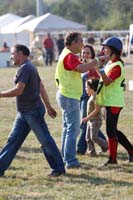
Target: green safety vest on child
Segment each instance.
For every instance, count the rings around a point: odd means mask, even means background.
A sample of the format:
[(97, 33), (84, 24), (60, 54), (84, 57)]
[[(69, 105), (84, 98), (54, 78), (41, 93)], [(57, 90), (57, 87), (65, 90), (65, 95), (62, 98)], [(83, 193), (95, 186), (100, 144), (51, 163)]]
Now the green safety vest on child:
[(105, 67), (105, 72), (107, 75), (109, 71), (116, 66), (119, 65), (121, 69), (121, 73), (120, 77), (119, 77), (110, 84), (111, 85), (105, 86), (103, 83), (102, 78), (100, 79), (98, 88), (96, 98), (96, 103), (101, 106), (110, 106), (123, 107), (124, 105), (124, 96), (123, 92), (124, 88), (125, 74), (124, 66), (123, 66), (122, 62), (118, 61), (116, 62), (111, 64), (107, 64)]

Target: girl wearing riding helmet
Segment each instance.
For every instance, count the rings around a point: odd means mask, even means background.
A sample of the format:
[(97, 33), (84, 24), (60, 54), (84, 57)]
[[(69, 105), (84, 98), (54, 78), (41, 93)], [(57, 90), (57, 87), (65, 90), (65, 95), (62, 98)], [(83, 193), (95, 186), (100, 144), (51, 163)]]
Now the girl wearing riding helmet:
[[(104, 166), (117, 163), (117, 146), (118, 142), (127, 150), (128, 154), (128, 160), (129, 162), (133, 162), (133, 147), (126, 137), (122, 132), (117, 129), (117, 125), (120, 112), (122, 109), (124, 105), (124, 94), (123, 96), (124, 85), (125, 75), (124, 64), (121, 58), (121, 54), (123, 46), (123, 45), (120, 39), (116, 37), (110, 37), (103, 42), (102, 45), (104, 48), (104, 54), (109, 56), (110, 57), (108, 62), (105, 68), (99, 69), (96, 67), (101, 77), (100, 79), (100, 83), (97, 91), (96, 102), (99, 106), (104, 106), (106, 111), (106, 130), (108, 138), (109, 157), (108, 158), (107, 162), (104, 163)], [(98, 59), (97, 61), (100, 63)]]

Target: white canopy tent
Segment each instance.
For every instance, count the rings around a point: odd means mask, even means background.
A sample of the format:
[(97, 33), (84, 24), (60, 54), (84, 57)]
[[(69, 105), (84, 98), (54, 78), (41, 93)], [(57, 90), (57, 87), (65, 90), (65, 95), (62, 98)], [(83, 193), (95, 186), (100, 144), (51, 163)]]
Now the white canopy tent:
[(23, 24), (29, 21), (30, 20), (34, 19), (36, 17), (32, 15), (29, 15), (27, 16), (14, 21), (6, 26), (5, 25), (2, 29), (1, 27), (1, 33), (4, 34), (11, 34), (12, 32), (12, 34), (16, 33), (16, 29)]
[(45, 13), (47, 14), (34, 18), (36, 19), (31, 20), (28, 22), (18, 27), (16, 31), (19, 33), (19, 32), (24, 31), (29, 32), (30, 41), (30, 45), (32, 48), (32, 43), (34, 40), (35, 33), (37, 35), (43, 35), (47, 32), (52, 32), (54, 35), (54, 33), (70, 31), (74, 30), (81, 31), (86, 31), (87, 29), (86, 25), (84, 25), (68, 20), (65, 19), (61, 17), (50, 13)]
[(8, 44), (8, 41), (5, 40), (5, 41), (3, 39), (3, 34), (1, 32), (2, 28), (3, 28), (11, 23), (16, 21), (17, 20), (23, 18), (21, 17), (20, 16), (9, 13), (7, 14), (6, 14), (2, 16), (0, 16), (0, 46), (4, 45), (3, 44), (3, 42), (5, 42), (6, 41)]
[(3, 42), (6, 41), (10, 47), (14, 45), (12, 44), (18, 43), (22, 43), (26, 45), (29, 45), (29, 34), (27, 32), (23, 31), (22, 31), (18, 33), (16, 31), (18, 27), (27, 22), (35, 18), (35, 16), (31, 15), (27, 15), (29, 16), (24, 17), (14, 21), (14, 22), (11, 23), (1, 29), (2, 39)]
[(6, 14), (2, 16), (0, 16), (0, 31), (1, 33), (1, 29), (5, 26), (16, 20), (23, 18), (21, 17), (20, 16), (9, 13), (7, 14)]
[(65, 19), (59, 16), (51, 14), (52, 13), (48, 13), (44, 15), (43, 15), (32, 20), (24, 24), (17, 29), (18, 33), (19, 32), (23, 30), (29, 31), (35, 33), (44, 32), (48, 32), (65, 31), (76, 30), (83, 31), (87, 30), (87, 29), (86, 25), (84, 25), (68, 20)]

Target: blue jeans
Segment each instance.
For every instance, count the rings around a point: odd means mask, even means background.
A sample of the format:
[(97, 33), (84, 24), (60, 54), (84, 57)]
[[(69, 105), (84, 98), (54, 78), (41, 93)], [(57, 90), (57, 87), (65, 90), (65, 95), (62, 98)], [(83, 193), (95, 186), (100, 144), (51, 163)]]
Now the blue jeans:
[(0, 153), (0, 173), (2, 174), (8, 168), (16, 154), (22, 144), (30, 131), (31, 129), (34, 132), (37, 138), (41, 145), (42, 150), (53, 172), (54, 171), (65, 172), (64, 165), (64, 164), (60, 153), (55, 143), (55, 142), (51, 136), (46, 123), (44, 119), (45, 109), (44, 107), (40, 107), (31, 111), (23, 112), (18, 113), (15, 120), (12, 130), (8, 138), (7, 142), (5, 146)]
[(67, 167), (74, 166), (79, 166), (79, 163), (76, 157), (76, 140), (78, 135), (80, 131), (80, 112), (79, 101), (75, 99), (69, 98), (68, 98), (57, 92), (57, 96), (56, 96), (58, 104), (60, 107), (62, 111), (63, 128), (62, 135), (62, 155), (65, 163)]
[[(87, 149), (86, 134), (87, 127), (87, 123), (85, 123), (81, 125), (80, 128), (80, 135), (77, 145), (77, 153), (84, 154), (85, 154), (85, 153)], [(87, 104), (89, 97), (90, 96), (86, 97), (80, 101), (80, 111), (81, 119), (87, 116)], [(106, 142), (106, 137), (104, 135), (99, 128), (98, 137), (99, 137), (105, 140)]]
[(49, 63), (52, 67), (53, 57), (53, 48), (46, 48), (46, 54), (45, 63), (47, 67), (48, 65)]
[[(87, 123), (85, 123), (81, 125), (80, 128), (80, 135), (77, 145), (77, 153), (85, 154), (84, 153), (86, 152), (87, 148), (87, 143), (85, 137), (86, 139), (86, 135)], [(88, 97), (84, 98), (84, 99), (80, 101), (80, 113), (81, 119), (87, 116), (87, 102), (89, 98), (90, 97)]]

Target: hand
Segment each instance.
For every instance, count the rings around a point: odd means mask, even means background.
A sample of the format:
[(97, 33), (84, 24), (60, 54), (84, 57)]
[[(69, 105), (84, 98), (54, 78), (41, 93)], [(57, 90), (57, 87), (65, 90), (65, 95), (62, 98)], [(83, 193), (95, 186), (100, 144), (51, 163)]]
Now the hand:
[(81, 124), (84, 124), (89, 120), (88, 117), (86, 117), (81, 120)]
[(99, 59), (101, 62), (108, 62), (110, 58), (110, 56), (108, 55), (103, 55), (105, 56), (100, 56)]
[(56, 110), (52, 107), (51, 106), (47, 108), (47, 111), (49, 116), (54, 119), (55, 117), (56, 119), (57, 114)]

